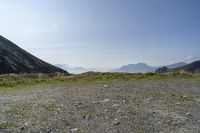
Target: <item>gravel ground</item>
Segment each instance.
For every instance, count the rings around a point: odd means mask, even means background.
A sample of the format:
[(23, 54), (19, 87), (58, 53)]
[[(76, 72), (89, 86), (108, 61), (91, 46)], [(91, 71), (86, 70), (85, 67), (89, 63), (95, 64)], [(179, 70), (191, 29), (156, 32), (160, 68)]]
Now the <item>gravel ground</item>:
[(59, 87), (51, 86), (51, 87), (39, 89), (39, 88), (15, 91), (1, 92), (0, 95), (0, 132), (12, 132), (49, 133), (60, 133), (64, 132), (81, 133), (141, 133), (146, 132), (151, 133), (196, 133), (200, 132), (200, 85), (199, 81), (191, 79), (183, 79), (173, 79), (153, 81), (153, 80), (126, 82), (107, 83), (80, 85), (74, 85)]

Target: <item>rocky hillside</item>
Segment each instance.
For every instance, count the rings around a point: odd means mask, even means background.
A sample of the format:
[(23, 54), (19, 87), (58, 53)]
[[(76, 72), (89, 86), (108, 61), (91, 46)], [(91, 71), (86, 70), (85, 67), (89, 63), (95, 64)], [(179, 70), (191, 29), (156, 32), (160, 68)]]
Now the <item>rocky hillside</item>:
[(195, 73), (193, 72), (200, 72), (200, 61), (196, 61), (192, 63), (184, 66), (173, 69), (171, 70), (176, 71), (181, 71), (182, 70), (183, 71)]
[(170, 72), (183, 71), (193, 73), (199, 73), (200, 71), (200, 61), (196, 61), (194, 62), (180, 67), (174, 68), (169, 69), (171, 68), (167, 67), (158, 68), (155, 72), (157, 73), (161, 73)]
[(45, 62), (32, 55), (19, 47), (7, 39), (1, 36), (0, 37), (0, 74), (19, 73), (56, 73), (56, 72), (60, 73), (64, 73), (68, 74), (67, 72), (63, 70)]
[[(171, 64), (166, 66), (167, 68), (172, 69), (180, 67), (187, 65), (187, 63), (183, 62), (179, 62), (177, 63)], [(164, 66), (163, 65), (163, 67), (164, 67)]]

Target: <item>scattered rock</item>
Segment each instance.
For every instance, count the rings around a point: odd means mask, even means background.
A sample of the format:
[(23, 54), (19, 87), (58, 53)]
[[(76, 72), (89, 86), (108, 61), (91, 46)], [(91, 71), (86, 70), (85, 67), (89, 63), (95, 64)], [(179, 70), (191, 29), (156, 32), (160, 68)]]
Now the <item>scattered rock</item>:
[(108, 112), (108, 109), (106, 109), (105, 112)]
[(145, 100), (149, 101), (153, 99), (153, 97), (152, 97)]
[(58, 111), (61, 112), (61, 108), (57, 108)]
[(121, 122), (117, 119), (116, 119), (112, 122), (114, 126), (115, 125), (119, 125), (120, 123)]
[(113, 107), (119, 107), (119, 104), (114, 104)]
[(98, 104), (102, 102), (99, 101), (93, 101), (92, 104)]
[(93, 116), (89, 115), (85, 118), (88, 120)]
[(21, 130), (25, 130), (25, 127), (21, 127)]
[(196, 102), (200, 102), (200, 98), (198, 98), (197, 97)]
[(119, 109), (116, 113), (116, 115), (121, 117), (122, 115), (123, 117), (123, 112), (120, 110)]
[[(113, 85), (109, 85), (109, 90), (101, 88), (104, 85), (83, 86), (82, 92), (77, 95), (77, 90), (70, 86), (68, 89), (56, 88), (55, 89), (60, 91), (49, 92), (48, 88), (43, 91), (37, 90), (32, 90), (39, 95), (37, 99), (34, 94), (26, 92), (25, 97), (20, 93), (20, 97), (10, 95), (5, 98), (3, 96), (8, 94), (2, 94), (0, 102), (2, 110), (0, 110), (0, 124), (8, 122), (12, 124), (2, 124), (5, 128), (0, 129), (0, 132), (4, 132), (12, 129), (18, 132), (47, 132), (52, 133), (65, 131), (64, 132), (78, 133), (81, 129), (81, 132), (110, 132), (116, 130), (116, 132), (130, 132), (138, 128), (145, 128), (143, 130), (151, 133), (158, 132), (170, 132), (174, 130), (180, 131), (179, 129), (183, 127), (189, 129), (188, 132), (194, 131), (200, 122), (199, 115), (199, 103), (192, 100), (200, 101), (199, 95), (195, 94), (190, 101), (190, 95), (185, 93), (177, 93), (174, 90), (175, 96), (171, 97), (172, 91), (159, 90), (160, 88), (160, 84), (154, 88), (150, 86), (141, 87), (132, 83), (128, 89), (125, 90), (122, 82), (122, 89), (118, 89)], [(47, 105), (54, 110), (51, 111), (46, 110)], [(178, 81), (177, 89), (182, 88)], [(23, 102), (24, 98), (29, 98), (27, 101)], [(16, 104), (13, 99), (18, 99)], [(161, 85), (163, 85), (166, 81), (162, 81)], [(55, 103), (50, 102), (54, 98)], [(170, 88), (169, 89), (176, 87), (175, 85)], [(30, 118), (26, 116), (30, 114)], [(152, 95), (151, 91), (155, 92)], [(32, 105), (29, 107), (28, 103)], [(145, 103), (149, 101), (149, 104)], [(47, 95), (42, 95), (46, 93)]]
[(83, 116), (84, 119), (88, 120), (93, 116), (90, 115), (86, 115), (88, 116)]
[(105, 103), (110, 101), (110, 99), (105, 99), (101, 102)]
[(106, 85), (103, 85), (104, 88), (108, 88), (110, 86)]
[(71, 129), (71, 132), (77, 132), (78, 130), (78, 128), (75, 128)]
[(190, 116), (191, 114), (190, 113), (186, 113), (186, 115)]
[(184, 99), (188, 97), (184, 95), (180, 97)]
[(66, 120), (62, 120), (62, 123), (66, 126), (70, 126), (72, 124)]
[(118, 114), (123, 112), (120, 110), (119, 110), (115, 113), (119, 113)]

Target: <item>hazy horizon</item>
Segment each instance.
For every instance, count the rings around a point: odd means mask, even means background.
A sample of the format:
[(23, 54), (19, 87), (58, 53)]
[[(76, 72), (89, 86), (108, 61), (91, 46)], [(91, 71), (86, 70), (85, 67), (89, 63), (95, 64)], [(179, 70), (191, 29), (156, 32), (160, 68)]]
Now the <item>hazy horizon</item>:
[(78, 66), (88, 68), (93, 68), (110, 69), (129, 64), (146, 63), (152, 66), (159, 66), (171, 64), (182, 61), (187, 62), (200, 58), (200, 16), (199, 12), (200, 1), (196, 0), (170, 0), (166, 1), (158, 0), (109, 0), (111, 1), (103, 0), (53, 0), (7, 0), (0, 2), (0, 12), (2, 21), (0, 23), (1, 35), (7, 38), (34, 55), (52, 64), (66, 64), (72, 66)]

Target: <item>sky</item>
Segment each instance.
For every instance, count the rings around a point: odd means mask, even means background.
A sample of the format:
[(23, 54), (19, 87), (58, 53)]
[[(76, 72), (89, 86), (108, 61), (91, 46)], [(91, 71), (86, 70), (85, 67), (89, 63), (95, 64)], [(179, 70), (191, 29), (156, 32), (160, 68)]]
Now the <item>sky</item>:
[(128, 64), (132, 64), (144, 62), (152, 66), (158, 66), (170, 64), (181, 61), (187, 61), (199, 55), (200, 51), (200, 0), (0, 0), (0, 34), (34, 55), (52, 64), (66, 64), (72, 66), (80, 66), (90, 68), (96, 68), (109, 69)]

